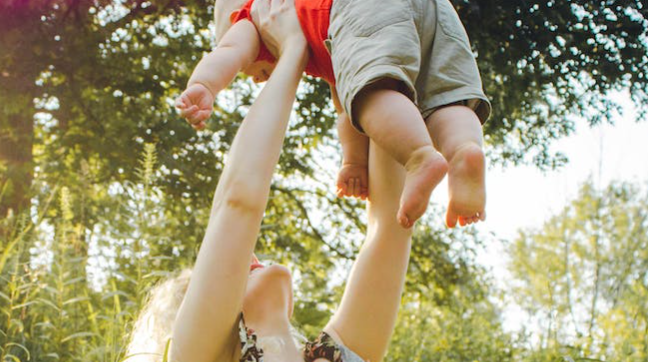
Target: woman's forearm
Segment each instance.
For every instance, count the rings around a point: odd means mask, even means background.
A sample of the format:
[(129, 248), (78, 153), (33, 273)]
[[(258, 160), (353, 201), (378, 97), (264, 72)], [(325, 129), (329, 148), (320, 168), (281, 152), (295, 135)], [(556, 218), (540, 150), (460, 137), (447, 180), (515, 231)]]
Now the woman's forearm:
[(409, 258), (412, 230), (403, 228), (398, 224), (396, 216), (404, 183), (405, 170), (388, 153), (371, 142), (369, 154), (369, 192), (367, 237), (352, 268), (340, 306), (326, 329), (336, 333), (344, 343), (366, 360), (375, 361), (382, 361), (392, 335), (402, 294)]
[[(221, 197), (225, 200), (233, 200), (239, 205), (264, 209), (269, 192), (269, 188), (274, 170), (278, 161), (296, 92), (302, 73), (307, 61), (307, 49), (304, 43), (297, 42), (293, 45), (289, 45), (281, 56), (271, 77), (259, 96), (249, 111), (232, 145), (229, 158), (221, 179), (216, 198)], [(238, 136), (245, 133), (245, 137)]]

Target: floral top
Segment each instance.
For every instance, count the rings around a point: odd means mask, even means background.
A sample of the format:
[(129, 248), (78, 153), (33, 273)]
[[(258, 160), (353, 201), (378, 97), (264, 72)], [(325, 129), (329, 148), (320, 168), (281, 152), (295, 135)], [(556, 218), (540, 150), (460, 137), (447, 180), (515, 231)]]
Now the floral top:
[[(306, 343), (303, 352), (304, 362), (311, 362), (319, 358), (325, 359), (331, 362), (350, 362), (342, 360), (343, 355), (340, 344), (339, 346), (328, 333), (322, 332), (315, 341)], [(241, 355), (240, 362), (263, 362), (263, 350), (257, 346), (257, 336), (254, 331), (246, 327), (243, 317), (241, 316), (239, 324), (239, 334), (241, 342)]]

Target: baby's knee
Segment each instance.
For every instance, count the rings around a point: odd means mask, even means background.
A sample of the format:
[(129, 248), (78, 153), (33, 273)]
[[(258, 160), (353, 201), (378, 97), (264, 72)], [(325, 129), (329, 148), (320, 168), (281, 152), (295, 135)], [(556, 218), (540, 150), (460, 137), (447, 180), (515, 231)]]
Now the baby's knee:
[(475, 110), (463, 104), (454, 104), (440, 107), (433, 111), (425, 120), (430, 128), (436, 124), (442, 124), (448, 122), (454, 123), (457, 125), (461, 124), (464, 128), (468, 124), (472, 124), (477, 127), (481, 128), (481, 122)]
[(372, 110), (380, 110), (377, 106), (381, 106), (380, 112), (384, 112), (383, 108), (388, 109), (392, 106), (397, 106), (397, 102), (404, 101), (410, 101), (406, 94), (408, 90), (407, 86), (401, 81), (391, 78), (383, 78), (369, 84), (359, 91), (353, 100), (351, 106), (352, 110), (352, 118), (354, 122), (358, 123), (362, 126), (363, 119), (371, 118), (369, 112)]

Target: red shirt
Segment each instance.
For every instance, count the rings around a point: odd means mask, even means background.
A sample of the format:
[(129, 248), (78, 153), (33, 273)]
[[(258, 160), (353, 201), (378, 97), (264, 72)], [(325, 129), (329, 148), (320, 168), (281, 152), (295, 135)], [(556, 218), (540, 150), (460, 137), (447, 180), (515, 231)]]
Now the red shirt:
[[(329, 19), (331, 6), (333, 0), (295, 0), (295, 6), (302, 30), (310, 48), (310, 58), (305, 70), (308, 75), (322, 78), (330, 84), (335, 84), (335, 80), (330, 55), (324, 43), (328, 36)], [(238, 12), (233, 15), (232, 23), (245, 19), (252, 21), (250, 10), (254, 0), (249, 0)], [(262, 42), (256, 61), (267, 61), (273, 63), (277, 61), (268, 50)]]

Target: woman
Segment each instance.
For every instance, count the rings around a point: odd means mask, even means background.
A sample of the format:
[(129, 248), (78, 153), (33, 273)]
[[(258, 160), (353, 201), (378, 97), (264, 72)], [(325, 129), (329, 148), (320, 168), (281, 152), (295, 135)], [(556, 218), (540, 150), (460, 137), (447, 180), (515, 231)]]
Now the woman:
[[(372, 143), (370, 154), (370, 201), (368, 205), (368, 224), (366, 240), (355, 262), (339, 307), (316, 342), (307, 343), (302, 353), (292, 337), (290, 322), (293, 304), (290, 272), (283, 266), (275, 265), (264, 267), (254, 259), (253, 253), (267, 201), (273, 172), (278, 161), (296, 89), (307, 60), (307, 48), (292, 4), (288, 1), (272, 0), (260, 3), (257, 15), (264, 42), (277, 50), (279, 59), (272, 75), (242, 124), (232, 145), (228, 160), (216, 190), (207, 230), (185, 293), (182, 280), (188, 280), (187, 276), (165, 283), (152, 297), (151, 305), (144, 313), (135, 329), (130, 353), (140, 352), (135, 346), (142, 341), (141, 332), (152, 326), (157, 326), (157, 350), (163, 349), (166, 340), (163, 329), (170, 327), (171, 316), (175, 314), (174, 303), (156, 303), (156, 299), (183, 300), (174, 322), (168, 360), (175, 362), (293, 361), (342, 362), (380, 361), (385, 354), (394, 326), (403, 286), (410, 250), (410, 231), (400, 227), (395, 216), (398, 209), (404, 174), (403, 168)], [(266, 340), (264, 351), (258, 344)], [(182, 109), (185, 115), (193, 109)]]

